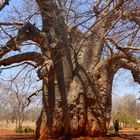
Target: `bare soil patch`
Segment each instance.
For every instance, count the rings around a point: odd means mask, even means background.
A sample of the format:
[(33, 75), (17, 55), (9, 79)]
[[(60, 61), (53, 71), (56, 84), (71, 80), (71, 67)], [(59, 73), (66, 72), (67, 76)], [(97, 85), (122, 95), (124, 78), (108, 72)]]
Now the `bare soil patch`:
[(0, 130), (0, 140), (34, 140), (34, 134), (32, 133), (28, 133), (18, 134), (14, 132), (16, 131), (12, 130)]
[[(118, 135), (115, 135), (113, 131), (109, 133), (107, 137), (94, 137), (96, 138), (84, 137), (74, 138), (71, 140), (140, 140), (140, 130), (129, 129), (125, 129), (125, 130), (120, 131), (120, 135), (116, 136)], [(16, 134), (15, 131), (11, 130), (0, 130), (0, 140), (34, 140), (34, 134), (30, 133)]]
[(121, 130), (119, 135), (115, 135), (114, 131), (110, 132), (106, 137), (98, 137), (92, 138), (86, 137), (82, 137), (75, 139), (72, 140), (140, 140), (140, 129), (138, 130), (134, 130), (134, 128), (129, 128), (127, 129)]

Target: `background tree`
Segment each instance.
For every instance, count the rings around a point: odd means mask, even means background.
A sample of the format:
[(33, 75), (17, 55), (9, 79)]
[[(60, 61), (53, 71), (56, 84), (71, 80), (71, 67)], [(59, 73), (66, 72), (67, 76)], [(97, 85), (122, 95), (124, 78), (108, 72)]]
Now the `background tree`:
[[(34, 91), (29, 91), (29, 87), (25, 86), (24, 88), (24, 83), (20, 82), (19, 83), (21, 77), (17, 77), (19, 78), (15, 80), (13, 78), (9, 85), (9, 82), (5, 81), (1, 84), (0, 92), (1, 100), (0, 98), (1, 114), (0, 119), (2, 120), (6, 120), (8, 124), (10, 120), (12, 123), (16, 122), (16, 128), (21, 128), (24, 120), (25, 122), (27, 119), (33, 121), (34, 116), (35, 114), (30, 115), (30, 117), (27, 117), (26, 113), (30, 110), (31, 110), (31, 113), (36, 112), (30, 109), (36, 106), (34, 102), (36, 101), (36, 105), (40, 100), (34, 97), (34, 98), (31, 96), (36, 95), (36, 96), (38, 95), (40, 91), (35, 91), (37, 92), (30, 94), (32, 93), (29, 93)], [(27, 84), (31, 86), (32, 82), (30, 83), (26, 81), (26, 85)], [(35, 108), (39, 111), (40, 113), (39, 108)], [(37, 113), (36, 114), (37, 116)], [(34, 121), (35, 123), (35, 120)]]
[[(37, 72), (39, 77), (43, 82), (43, 109), (37, 123), (36, 139), (44, 140), (51, 138), (58, 138), (64, 136), (65, 139), (82, 135), (94, 136), (101, 135), (105, 135), (107, 131), (107, 124), (109, 123), (111, 115), (111, 100), (112, 84), (115, 73), (121, 68), (127, 69), (131, 71), (134, 81), (140, 83), (139, 74), (140, 70), (139, 51), (139, 30), (140, 22), (139, 18), (140, 12), (140, 5), (139, 0), (105, 0), (88, 0), (84, 1), (78, 0), (76, 1), (72, 0), (68, 1), (62, 0), (36, 0), (34, 1), (24, 1), (26, 7), (31, 6), (31, 12), (22, 10), (27, 8), (14, 9), (17, 15), (12, 14), (14, 18), (14, 23), (10, 17), (6, 23), (2, 18), (1, 26), (3, 40), (0, 55), (1, 58), (0, 65), (6, 66), (18, 63), (31, 65)], [(26, 51), (22, 49), (24, 44), (26, 43), (34, 45), (40, 49), (30, 50), (28, 45)], [(1, 3), (0, 10), (2, 11), (8, 3), (8, 0)], [(35, 16), (42, 21), (37, 24), (31, 24), (35, 22)], [(8, 55), (11, 51), (20, 51), (18, 54)], [(5, 45), (4, 44), (7, 39), (3, 37), (3, 36), (7, 36), (9, 39)], [(10, 26), (13, 30), (9, 29)]]
[(140, 103), (138, 101), (136, 108), (136, 117), (138, 121), (140, 118), (140, 113), (139, 106), (140, 108)]
[(136, 101), (140, 98), (135, 98), (137, 97), (132, 94), (126, 94), (121, 97), (113, 98), (112, 113), (112, 120), (116, 119), (120, 119), (119, 120), (122, 125), (122, 127), (126, 127), (127, 125), (132, 126), (138, 125), (137, 124), (136, 120), (138, 119), (139, 109), (138, 110), (139, 106), (139, 102)]

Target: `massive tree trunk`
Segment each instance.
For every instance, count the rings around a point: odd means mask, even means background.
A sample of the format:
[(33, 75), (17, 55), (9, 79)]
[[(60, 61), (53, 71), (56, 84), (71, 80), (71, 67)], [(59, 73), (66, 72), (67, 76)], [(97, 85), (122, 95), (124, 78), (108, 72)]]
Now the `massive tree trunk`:
[[(43, 30), (46, 34), (48, 40), (48, 44), (44, 45), (43, 54), (48, 56), (48, 54), (45, 48), (47, 46), (50, 50), (49, 58), (53, 64), (49, 70), (47, 74), (42, 77), (43, 81), (43, 112), (37, 124), (41, 126), (36, 131), (36, 139), (42, 140), (53, 139), (57, 139), (60, 137), (64, 137), (66, 140), (83, 135), (94, 136), (101, 136), (106, 135), (107, 129), (107, 124), (109, 123), (111, 110), (111, 91), (112, 87), (113, 73), (107, 70), (107, 65), (106, 61), (98, 61), (101, 59), (95, 55), (101, 56), (100, 55), (103, 47), (103, 43), (102, 39), (97, 40), (97, 36), (101, 35), (105, 32), (98, 25), (96, 30), (100, 30), (98, 35), (91, 38), (93, 44), (86, 53), (87, 55), (91, 51), (92, 58), (84, 58), (87, 60), (91, 60), (90, 62), (86, 62), (83, 66), (77, 62), (76, 65), (75, 70), (73, 70), (71, 58), (71, 48), (67, 32), (63, 18), (59, 10), (60, 7), (55, 3), (50, 2), (37, 0), (42, 15), (43, 25)], [(94, 61), (95, 57), (97, 60)], [(96, 63), (91, 63), (91, 61), (94, 62)]]
[(36, 136), (41, 140), (46, 140), (50, 138), (54, 139), (58, 139), (59, 137), (63, 137), (67, 140), (68, 138), (82, 136), (101, 136), (106, 135), (107, 129), (107, 124), (109, 123), (111, 110), (111, 91), (112, 87), (113, 73), (112, 73), (106, 69), (107, 65), (105, 61), (102, 61), (97, 65), (95, 70), (93, 71), (92, 76), (90, 75), (80, 66), (79, 67), (75, 73), (69, 89), (66, 93), (62, 95), (56, 89), (55, 95), (49, 92), (48, 93), (47, 87), (48, 87), (46, 83), (44, 81), (44, 92), (43, 99), (44, 107), (44, 111), (41, 119), (42, 119), (40, 130), (37, 130), (41, 133), (40, 134)]
[[(48, 108), (44, 111), (44, 114), (42, 120), (40, 132), (40, 140), (44, 140), (50, 138), (56, 138), (60, 137), (65, 136), (66, 138), (67, 139), (71, 137), (75, 137), (83, 135), (94, 136), (101, 136), (106, 134), (107, 130), (107, 123), (109, 122), (111, 110), (111, 93), (110, 89), (105, 89), (110, 87), (110, 81), (104, 81), (108, 83), (106, 84), (105, 85), (104, 83), (105, 88), (100, 86), (104, 85), (101, 82), (95, 84), (97, 84), (98, 91), (97, 89), (93, 91), (92, 86), (85, 87), (87, 84), (84, 79), (80, 78), (80, 76), (77, 77), (75, 77), (73, 82), (72, 83), (71, 90), (66, 94), (68, 94), (67, 98), (68, 106), (67, 110), (69, 114), (70, 115), (66, 115), (61, 104), (62, 104), (62, 100), (61, 99), (57, 99), (58, 97), (55, 98), (55, 101), (53, 106), (46, 106), (44, 105), (44, 108)], [(53, 101), (51, 100), (46, 100), (49, 102)], [(68, 129), (68, 133), (67, 131), (66, 129)], [(102, 78), (99, 79), (102, 80)]]
[[(85, 53), (85, 57), (86, 62), (83, 66), (77, 62), (74, 71), (72, 67), (71, 57), (70, 44), (68, 36), (63, 17), (61, 15), (59, 7), (60, 6), (55, 3), (37, 0), (42, 15), (43, 25), (43, 31), (45, 32), (48, 39), (48, 45), (51, 50), (49, 56), (52, 61), (54, 65), (52, 67), (48, 72), (48, 75), (44, 75), (43, 80), (43, 112), (41, 124), (40, 130), (37, 129), (36, 134), (37, 139), (44, 140), (51, 138), (56, 138), (63, 137), (66, 139), (73, 137), (77, 137), (82, 135), (95, 136), (102, 136), (106, 134), (107, 130), (107, 124), (109, 123), (111, 110), (111, 91), (112, 87), (113, 73), (107, 70), (107, 65), (106, 61), (100, 61), (100, 57), (103, 46), (102, 34), (104, 34), (104, 25), (101, 29), (98, 24), (94, 32), (98, 30), (99, 32), (92, 37), (90, 37), (92, 41), (89, 47)], [(44, 48), (43, 55), (47, 54)], [(98, 38), (99, 35), (102, 38)], [(104, 24), (107, 22), (102, 22)], [(86, 58), (87, 56), (90, 58)]]
[[(55, 90), (55, 94), (51, 95), (48, 91), (48, 87), (45, 82), (43, 86), (44, 88), (44, 93), (43, 98), (44, 108), (43, 115), (41, 115), (40, 124), (38, 122), (37, 125), (40, 125), (40, 129), (37, 130), (37, 136), (36, 134), (37, 139), (42, 140), (53, 139), (57, 139), (61, 137), (67, 140), (74, 137), (83, 136), (92, 136), (90, 137), (99, 136), (105, 136), (107, 132), (108, 124), (110, 120), (111, 114), (111, 98), (112, 86), (113, 78), (116, 72), (121, 68), (129, 69), (134, 72), (131, 74), (135, 75), (140, 70), (138, 65), (139, 61), (129, 55), (129, 61), (128, 58), (128, 54), (121, 52), (117, 54), (113, 57), (109, 58), (105, 60), (100, 60), (92, 72), (87, 71), (79, 64), (74, 72), (73, 76), (73, 80), (72, 80), (69, 88), (65, 94), (60, 94), (59, 89), (58, 82)], [(135, 80), (139, 80), (136, 77)]]

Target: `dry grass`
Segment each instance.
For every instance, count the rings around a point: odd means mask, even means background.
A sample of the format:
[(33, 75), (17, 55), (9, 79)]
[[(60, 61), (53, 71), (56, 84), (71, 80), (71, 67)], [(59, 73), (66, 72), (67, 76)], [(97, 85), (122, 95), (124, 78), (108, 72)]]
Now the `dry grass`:
[[(14, 122), (15, 123), (11, 123), (9, 120), (8, 124), (6, 121), (0, 121), (0, 130), (15, 130), (16, 128), (16, 123)], [(23, 123), (23, 127), (27, 127), (28, 126), (34, 129), (35, 129), (35, 124), (36, 126), (35, 122), (30, 121), (26, 121), (24, 122)]]

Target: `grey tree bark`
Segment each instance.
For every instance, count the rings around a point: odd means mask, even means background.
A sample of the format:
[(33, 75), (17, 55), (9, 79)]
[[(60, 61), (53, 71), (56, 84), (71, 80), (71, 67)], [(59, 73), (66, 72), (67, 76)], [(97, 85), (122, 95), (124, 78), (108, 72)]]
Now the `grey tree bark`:
[[(80, 63), (75, 57), (75, 66), (72, 67), (72, 56), (70, 43), (63, 17), (61, 15), (60, 11), (61, 5), (59, 5), (54, 2), (51, 3), (44, 1), (37, 0), (42, 15), (43, 25), (43, 31), (46, 32), (47, 36), (51, 37), (51, 41), (47, 43), (50, 47), (54, 46), (54, 51), (50, 55), (54, 65), (52, 69), (53, 73), (49, 81), (48, 77), (48, 81), (44, 80), (43, 100), (44, 106), (44, 113), (42, 116), (42, 121), (40, 131), (39, 139), (42, 140), (50, 138), (56, 139), (63, 136), (65, 140), (69, 139), (83, 135), (94, 136), (102, 136), (106, 135), (107, 131), (107, 127), (110, 120), (111, 112), (111, 98), (112, 84), (115, 73), (121, 68), (125, 68), (130, 69), (136, 71), (130, 66), (123, 61), (132, 61), (132, 59), (127, 56), (126, 52), (121, 51), (117, 54), (118, 58), (113, 57), (103, 60), (101, 58), (101, 54), (103, 50), (105, 41), (104, 40), (104, 36), (108, 30), (108, 28), (114, 24), (114, 14), (111, 13), (107, 18), (101, 16), (97, 17), (98, 23), (93, 26), (92, 30), (92, 34), (87, 37), (89, 37), (88, 41), (84, 45), (88, 46), (85, 50), (83, 57), (84, 61)], [(117, 6), (113, 9), (118, 10), (124, 3), (119, 1)], [(108, 9), (104, 10), (104, 14), (108, 14)], [(52, 74), (51, 69), (48, 74)]]

